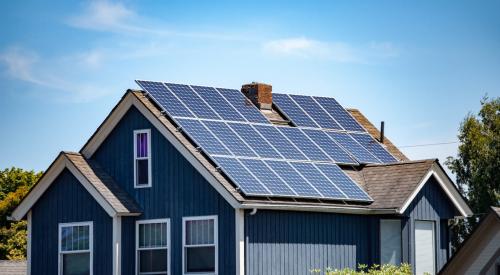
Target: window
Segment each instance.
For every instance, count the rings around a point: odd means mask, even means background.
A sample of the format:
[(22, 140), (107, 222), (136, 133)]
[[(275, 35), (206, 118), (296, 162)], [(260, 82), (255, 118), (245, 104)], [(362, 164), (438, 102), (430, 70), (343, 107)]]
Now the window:
[(79, 223), (71, 223), (59, 224), (59, 275), (92, 275), (92, 250), (93, 246), (92, 233), (92, 222), (83, 222)]
[(183, 260), (184, 264), (183, 273), (186, 274), (194, 273), (215, 274), (217, 273), (218, 266), (217, 231), (217, 216), (206, 216), (204, 217), (193, 217), (183, 218)]
[(147, 187), (151, 187), (151, 131), (148, 129), (144, 130), (135, 130), (134, 133), (134, 186), (137, 188)]
[(141, 275), (142, 274), (154, 275), (163, 274), (169, 274), (170, 260), (169, 254), (170, 240), (170, 225), (168, 219), (162, 219), (160, 220), (142, 220), (136, 222), (136, 266), (137, 274)]
[(390, 264), (399, 265), (401, 262), (401, 221), (394, 219), (381, 219), (380, 222), (380, 236), (381, 258), (381, 264)]

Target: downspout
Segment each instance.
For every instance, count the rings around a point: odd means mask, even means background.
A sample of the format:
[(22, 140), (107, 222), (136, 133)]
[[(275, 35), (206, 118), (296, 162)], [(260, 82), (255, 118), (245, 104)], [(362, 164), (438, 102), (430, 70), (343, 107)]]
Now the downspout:
[(257, 212), (257, 208), (253, 208), (251, 212), (248, 214), (252, 216), (256, 214)]

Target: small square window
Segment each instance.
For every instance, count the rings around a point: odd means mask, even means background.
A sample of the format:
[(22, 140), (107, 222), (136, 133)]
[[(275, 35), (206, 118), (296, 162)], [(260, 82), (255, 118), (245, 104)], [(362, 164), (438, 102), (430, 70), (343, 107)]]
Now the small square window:
[(135, 130), (134, 133), (134, 186), (137, 188), (147, 187), (151, 187), (151, 131), (148, 129), (144, 130)]

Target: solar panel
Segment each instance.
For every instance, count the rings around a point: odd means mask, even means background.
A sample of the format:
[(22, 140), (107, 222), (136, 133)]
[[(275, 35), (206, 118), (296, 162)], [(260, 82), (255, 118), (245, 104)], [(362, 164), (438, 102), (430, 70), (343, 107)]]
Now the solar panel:
[(280, 131), (283, 134), (292, 142), (294, 143), (296, 147), (300, 149), (310, 160), (317, 161), (332, 161), (324, 152), (305, 135), (299, 128), (287, 127), (277, 127)]
[(232, 154), (236, 156), (257, 157), (253, 150), (242, 141), (224, 122), (212, 121), (204, 121), (202, 123), (231, 151)]
[(266, 139), (263, 138), (250, 124), (234, 123), (227, 123), (230, 128), (241, 138), (247, 142), (258, 155), (259, 157), (264, 158), (268, 158), (281, 159), (283, 158)]
[(351, 133), (351, 136), (363, 146), (380, 160), (384, 163), (388, 163), (397, 162), (397, 158), (396, 160), (386, 149), (382, 147), (382, 145), (371, 136), (367, 134), (359, 134)]
[(334, 98), (322, 97), (312, 97), (340, 124), (345, 130), (353, 131), (357, 131), (366, 132), (363, 128), (348, 112), (348, 111), (343, 108)]
[(318, 126), (287, 94), (283, 94), (275, 93), (273, 96), (273, 102), (294, 124), (298, 126), (309, 127), (319, 128), (319, 124)]
[(332, 132), (325, 132), (328, 134), (347, 151), (351, 153), (356, 159), (360, 163), (380, 163), (380, 161), (362, 146), (353, 139), (350, 135), (346, 133)]
[(314, 198), (318, 198), (323, 196), (315, 190), (291, 165), (285, 161), (281, 161), (265, 160), (264, 162), (270, 166), (291, 188), (300, 196)]
[(232, 155), (220, 141), (211, 133), (210, 133), (200, 121), (191, 119), (184, 119), (176, 118), (176, 121), (185, 133), (200, 147), (208, 154), (213, 155)]
[(240, 162), (257, 178), (268, 188), (272, 195), (287, 196), (294, 196), (296, 195), (285, 182), (278, 177), (262, 160), (246, 159), (240, 159)]
[(172, 117), (195, 117), (195, 115), (186, 108), (180, 100), (163, 85), (164, 84), (159, 82), (143, 81), (139, 81), (139, 80), (135, 82), (144, 90)]
[(270, 123), (260, 112), (252, 102), (242, 94), (239, 90), (232, 89), (216, 88), (226, 100), (237, 110), (250, 122), (270, 124)]
[(308, 182), (316, 188), (325, 198), (338, 199), (344, 199), (347, 197), (326, 177), (311, 163), (306, 163), (292, 162), (291, 165), (300, 173), (306, 178)]
[(197, 118), (214, 119), (221, 119), (188, 85), (175, 84), (169, 83), (164, 83), (168, 88), (195, 114)]
[(333, 141), (325, 132), (320, 130), (306, 129), (301, 130), (310, 138), (321, 148), (337, 163), (349, 164), (358, 165), (358, 163), (342, 148)]
[(222, 171), (247, 195), (257, 195), (255, 196), (269, 195), (272, 193), (262, 185), (259, 180), (252, 175), (238, 160), (234, 158), (218, 157), (214, 157), (215, 162)]
[(343, 128), (329, 115), (323, 109), (311, 96), (297, 95), (289, 95), (321, 128), (335, 129), (339, 130), (343, 130)]
[(272, 144), (277, 151), (286, 159), (293, 160), (308, 160), (308, 158), (300, 151), (277, 130), (275, 126), (253, 125), (253, 126), (268, 142)]
[(314, 164), (317, 168), (325, 174), (331, 181), (335, 183), (337, 187), (341, 189), (346, 195), (348, 199), (361, 200), (371, 200), (371, 198), (349, 177), (343, 172), (341, 168), (334, 164)]
[(196, 86), (192, 85), (193, 90), (204, 100), (209, 104), (212, 108), (223, 120), (234, 121), (242, 121), (246, 122), (246, 119), (230, 104), (224, 98), (216, 89), (212, 87)]

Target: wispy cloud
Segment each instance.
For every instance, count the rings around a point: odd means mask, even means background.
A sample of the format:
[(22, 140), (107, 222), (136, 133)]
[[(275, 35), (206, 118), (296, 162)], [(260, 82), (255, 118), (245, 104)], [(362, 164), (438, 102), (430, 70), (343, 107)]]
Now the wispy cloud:
[(269, 54), (283, 56), (293, 56), (305, 58), (321, 58), (337, 62), (346, 63), (367, 63), (376, 58), (386, 58), (399, 56), (399, 52), (395, 46), (388, 42), (378, 43), (380, 42), (371, 42), (364, 46), (354, 46), (348, 43), (342, 42), (328, 42), (301, 37), (291, 38), (267, 41), (262, 44), (263, 50)]
[(10, 78), (15, 79), (38, 86), (48, 88), (54, 92), (61, 92), (64, 99), (75, 101), (89, 101), (107, 94), (106, 91), (96, 86), (76, 81), (71, 81), (64, 77), (64, 73), (51, 71), (51, 66), (42, 60), (37, 53), (18, 47), (10, 47), (0, 53), (0, 64), (4, 64), (5, 72)]

